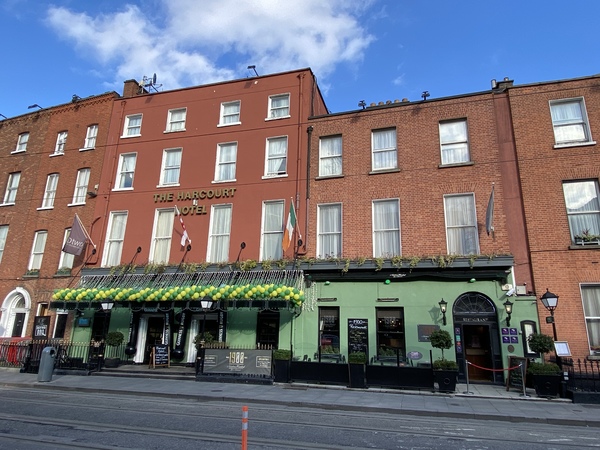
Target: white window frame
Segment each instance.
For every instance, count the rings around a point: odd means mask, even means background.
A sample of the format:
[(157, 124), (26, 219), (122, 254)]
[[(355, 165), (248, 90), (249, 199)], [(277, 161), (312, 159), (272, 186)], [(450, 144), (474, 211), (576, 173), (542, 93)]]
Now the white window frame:
[[(570, 147), (582, 145), (590, 145), (595, 143), (592, 138), (585, 102), (583, 97), (554, 100), (549, 101), (551, 118), (555, 140), (554, 148)], [(567, 104), (577, 104), (581, 113), (581, 117), (577, 118), (565, 118), (561, 119), (557, 117), (557, 108)], [(580, 127), (584, 138), (574, 139), (561, 138), (560, 136), (562, 129)]]
[[(588, 340), (588, 346), (590, 355), (596, 356), (600, 356), (600, 284), (581, 284), (580, 286), (582, 303), (586, 326), (586, 332)], [(596, 291), (591, 294), (587, 294), (588, 289), (590, 291)]]
[[(263, 201), (262, 206), (261, 240), (260, 245), (260, 261), (268, 260), (275, 261), (283, 258), (283, 249), (282, 244), (284, 232), (283, 228), (284, 226), (285, 200), (270, 200), (268, 201)], [(277, 241), (274, 246), (274, 254), (267, 254), (267, 243), (271, 244), (273, 240)], [(274, 218), (273, 222), (278, 224), (267, 230), (267, 225), (273, 221), (269, 220), (269, 216), (275, 216), (279, 216)]]
[[(170, 256), (171, 244), (174, 225), (175, 212), (174, 208), (157, 208), (155, 212), (149, 261), (155, 264), (168, 264)], [(161, 221), (163, 221), (162, 234), (158, 235)], [(162, 248), (165, 253), (160, 254)]]
[(68, 136), (68, 131), (62, 131), (57, 134), (56, 146), (55, 147), (54, 153), (49, 156), (65, 155), (64, 154), (67, 140)]
[(25, 152), (27, 147), (28, 141), (30, 135), (29, 132), (25, 132), (18, 135), (17, 144), (15, 150), (10, 153), (18, 153)]
[(7, 185), (6, 187), (3, 204), (6, 205), (11, 205), (15, 204), (16, 198), (17, 193), (21, 175), (21, 172), (13, 172), (8, 175)]
[[(137, 153), (124, 153), (120, 155), (119, 159), (119, 163), (117, 171), (114, 190), (133, 190), (133, 185), (135, 173), (135, 168), (137, 160)], [(129, 158), (133, 158), (133, 166), (130, 168), (125, 168), (125, 163)], [(131, 186), (125, 186), (127, 183), (127, 178), (129, 175), (131, 178)]]
[[(219, 122), (218, 127), (237, 125), (241, 124), (241, 100), (235, 100), (221, 103), (220, 112)], [(237, 105), (237, 111), (232, 113), (227, 112), (228, 107)], [(238, 119), (234, 120), (229, 121), (231, 119)]]
[[(327, 203), (317, 205), (317, 258), (324, 259), (341, 257), (343, 253), (343, 214), (342, 203)], [(339, 229), (335, 229), (324, 231), (322, 225), (322, 217), (323, 213), (326, 208), (335, 208), (339, 215)], [(337, 254), (324, 254), (323, 243), (323, 238), (329, 236), (338, 236), (339, 250)]]
[[(264, 174), (263, 179), (278, 177), (284, 177), (288, 176), (287, 172), (288, 152), (289, 149), (288, 136), (279, 136), (267, 138), (266, 142), (265, 159), (265, 170)], [(271, 155), (271, 144), (275, 143), (276, 142), (285, 141), (285, 156), (277, 155)], [(284, 161), (285, 171), (269, 172), (269, 162), (272, 160), (277, 160), (282, 158)]]
[[(122, 138), (126, 138), (137, 137), (141, 136), (141, 131), (143, 116), (140, 112), (136, 114), (132, 114), (125, 117), (125, 120)], [(131, 122), (139, 118), (139, 124), (132, 124)]]
[(470, 152), (467, 119), (457, 119), (453, 120), (439, 121), (440, 150), (441, 154), (441, 165), (461, 164), (470, 162)]
[(41, 230), (35, 232), (34, 239), (32, 247), (28, 266), (28, 270), (40, 270), (42, 263), (48, 234), (48, 230)]
[[(401, 240), (400, 205), (399, 199), (381, 199), (381, 200), (372, 200), (372, 231), (373, 253), (373, 258), (390, 258), (401, 255)], [(376, 211), (379, 205), (387, 205), (395, 204), (397, 216), (397, 227), (389, 228), (385, 228), (378, 223)], [(383, 248), (378, 248), (378, 243), (380, 240), (377, 236), (389, 234), (394, 232), (397, 236), (397, 248), (391, 249), (393, 251), (383, 251)]]
[[(228, 142), (226, 143), (221, 143), (217, 144), (217, 150), (214, 180), (215, 183), (222, 182), (231, 182), (236, 181), (237, 158), (238, 142)], [(233, 160), (224, 160), (224, 148), (230, 148), (230, 146), (234, 148), (233, 156)], [(221, 170), (225, 167), (233, 166), (231, 178), (224, 178), (223, 174), (228, 172)]]
[[(124, 238), (126, 230), (128, 215), (128, 211), (111, 211), (105, 241), (102, 263), (102, 267), (113, 266), (119, 265), (121, 261)], [(122, 233), (118, 232), (122, 230), (115, 230), (115, 223), (117, 219), (123, 220)]]
[[(463, 255), (480, 254), (479, 236), (477, 222), (476, 206), (474, 193), (461, 193), (457, 194), (452, 194), (444, 195), (444, 206), (445, 222), (447, 246), (447, 253), (450, 255)], [(451, 242), (449, 230), (458, 230), (456, 229), (466, 230), (467, 234), (469, 229), (475, 241), (475, 250), (468, 252), (459, 252), (457, 248), (451, 247)], [(450, 216), (449, 209), (449, 203), (452, 199), (456, 199), (461, 198), (465, 199), (470, 198), (470, 206), (472, 210), (471, 218), (464, 215), (462, 218), (465, 223), (457, 224), (449, 224), (449, 222), (453, 220)]]
[[(575, 236), (580, 236), (584, 234), (596, 235), (600, 235), (600, 188), (598, 180), (582, 179), (584, 180), (575, 180), (563, 181), (563, 192), (568, 222), (571, 235), (571, 240), (575, 242)], [(569, 186), (578, 186), (577, 192), (578, 196), (572, 195), (575, 193), (566, 187)], [(594, 198), (597, 210), (590, 208), (594, 203)], [(589, 209), (580, 209), (586, 207)]]
[[(278, 94), (269, 96), (268, 103), (268, 111), (266, 120), (276, 120), (291, 117), (290, 111), (291, 111), (290, 99), (291, 97), (289, 93)], [(280, 100), (285, 99), (283, 98), (287, 98), (287, 105), (281, 106), (274, 106), (273, 104)]]
[(92, 124), (87, 127), (86, 136), (83, 148), (80, 149), (80, 151), (83, 151), (95, 149), (98, 130), (98, 124)]
[[(390, 128), (372, 130), (371, 135), (371, 148), (372, 170), (374, 172), (398, 169), (398, 162), (397, 139), (397, 132), (396, 128), (392, 127)], [(375, 136), (379, 133), (385, 133), (393, 131), (394, 135), (394, 143), (393, 147), (376, 147), (375, 145), (376, 141)], [(385, 153), (394, 154), (394, 164), (380, 167), (376, 167), (376, 155), (384, 154)]]
[[(175, 186), (180, 186), (180, 175), (182, 156), (182, 148), (170, 148), (168, 149), (164, 149), (162, 159), (160, 177), (160, 184), (156, 187)], [(178, 160), (176, 164), (170, 163), (168, 161), (168, 157), (172, 154), (179, 154)], [(173, 181), (167, 181), (167, 174), (171, 173), (176, 173), (176, 179)]]
[(9, 225), (0, 225), (0, 263), (1, 263), (4, 250), (6, 245), (8, 232), (9, 230)]
[(53, 209), (58, 185), (59, 177), (59, 173), (52, 173), (47, 176), (47, 180), (41, 206), (38, 210), (43, 209)]
[[(229, 258), (230, 240), (233, 204), (229, 203), (227, 204), (219, 204), (211, 206), (211, 218), (209, 232), (209, 236), (207, 248), (207, 253), (206, 262), (215, 263), (227, 262)], [(217, 225), (215, 222), (218, 216), (217, 210), (229, 210), (228, 214), (229, 228), (226, 232), (216, 232)], [(215, 239), (223, 238), (226, 243), (223, 248), (220, 255), (215, 253), (219, 250), (213, 250), (215, 247)]]
[(89, 181), (91, 173), (91, 168), (83, 168), (78, 170), (74, 190), (74, 192), (71, 204), (68, 206), (77, 205), (81, 205), (86, 203)]
[[(342, 135), (334, 135), (330, 136), (324, 136), (319, 138), (319, 176), (322, 177), (337, 176), (342, 175), (342, 166), (343, 144)], [(333, 145), (324, 145), (324, 143), (329, 143), (330, 141)]]
[[(58, 268), (59, 271), (65, 269), (72, 269), (74, 264), (75, 255), (61, 251)], [(65, 245), (66, 244), (71, 232), (71, 228), (67, 228), (65, 231), (62, 245), (61, 250)]]
[[(186, 127), (187, 107), (171, 109), (168, 112), (167, 122), (166, 126), (165, 133), (177, 132), (181, 132), (186, 131)], [(178, 113), (183, 113), (182, 118), (174, 118), (173, 116)]]

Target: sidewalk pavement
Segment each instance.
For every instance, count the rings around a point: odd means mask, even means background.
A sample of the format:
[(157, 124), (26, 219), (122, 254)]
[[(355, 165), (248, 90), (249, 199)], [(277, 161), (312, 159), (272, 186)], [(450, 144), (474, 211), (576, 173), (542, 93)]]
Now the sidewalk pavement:
[(161, 379), (145, 377), (60, 375), (55, 374), (50, 382), (39, 382), (37, 374), (20, 373), (18, 369), (0, 368), (0, 391), (12, 386), (38, 389), (76, 391), (82, 392), (89, 391), (116, 394), (128, 394), (195, 399), (201, 401), (221, 401), (242, 404), (273, 404), (326, 409), (380, 412), (427, 416), (485, 420), (495, 420), (520, 423), (540, 423), (579, 426), (600, 427), (600, 405), (576, 404), (566, 399), (545, 399), (536, 397), (532, 390), (527, 389), (527, 396), (511, 388), (508, 392), (504, 386), (482, 384), (458, 385), (455, 393), (447, 394), (424, 391), (406, 391), (387, 389), (351, 389), (341, 386), (329, 386), (292, 383), (288, 384), (258, 385), (254, 384), (201, 382), (190, 380)]

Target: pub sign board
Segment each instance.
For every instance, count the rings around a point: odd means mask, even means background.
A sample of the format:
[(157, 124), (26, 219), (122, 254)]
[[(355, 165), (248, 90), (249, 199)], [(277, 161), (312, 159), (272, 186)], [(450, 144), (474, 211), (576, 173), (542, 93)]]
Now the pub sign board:
[(34, 320), (33, 339), (36, 340), (41, 340), (48, 339), (49, 337), (50, 320), (50, 316), (36, 316)]
[(272, 350), (230, 349), (206, 349), (204, 358), (203, 373), (220, 374), (246, 374), (271, 376), (272, 367)]

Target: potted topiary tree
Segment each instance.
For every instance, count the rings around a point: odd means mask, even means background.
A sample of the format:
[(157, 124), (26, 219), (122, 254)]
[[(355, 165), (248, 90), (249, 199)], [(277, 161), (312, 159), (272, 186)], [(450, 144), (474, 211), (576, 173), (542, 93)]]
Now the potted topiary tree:
[(278, 349), (273, 351), (274, 369), (274, 382), (280, 382), (285, 383), (289, 382), (291, 351), (286, 349)]
[(453, 392), (456, 390), (456, 386), (458, 374), (458, 367), (457, 362), (445, 359), (444, 354), (444, 350), (450, 349), (452, 347), (453, 343), (450, 333), (448, 331), (439, 329), (432, 332), (429, 337), (432, 347), (440, 349), (442, 353), (441, 359), (433, 361), (434, 379), (438, 385), (438, 390), (441, 392)]
[(534, 333), (528, 337), (529, 346), (532, 351), (541, 354), (541, 362), (533, 362), (529, 363), (527, 373), (531, 376), (536, 393), (540, 397), (555, 397), (559, 396), (562, 378), (561, 377), (561, 368), (555, 363), (544, 361), (544, 355), (548, 353), (554, 349), (554, 340), (549, 336), (544, 334)]
[(349, 383), (349, 388), (366, 388), (366, 367), (367, 357), (365, 352), (353, 352), (348, 355)]
[(108, 368), (112, 368), (120, 366), (120, 357), (115, 356), (116, 350), (124, 341), (124, 335), (119, 331), (108, 332), (104, 342), (106, 346), (110, 348), (106, 353), (110, 353), (112, 357), (108, 357), (107, 358), (105, 354), (104, 363), (104, 367)]

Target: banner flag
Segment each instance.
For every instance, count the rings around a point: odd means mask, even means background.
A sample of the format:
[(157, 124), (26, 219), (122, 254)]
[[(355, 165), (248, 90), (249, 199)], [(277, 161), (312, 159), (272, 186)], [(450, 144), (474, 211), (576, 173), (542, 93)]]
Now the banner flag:
[(89, 237), (89, 236), (82, 224), (77, 214), (75, 214), (73, 224), (68, 238), (63, 247), (62, 251), (76, 256), (80, 255), (84, 247), (87, 240), (89, 239), (91, 243), (95, 246)]
[(186, 241), (189, 241), (190, 245), (192, 243), (191, 239), (190, 239), (188, 234), (180, 211), (176, 205), (175, 206), (175, 210), (176, 214), (179, 218), (180, 223), (183, 230), (182, 236), (181, 239), (181, 245), (183, 248), (186, 244)]
[(494, 184), (492, 184), (492, 189), (486, 212), (486, 230), (488, 235), (490, 235), (490, 232), (494, 231), (493, 223), (494, 207)]

